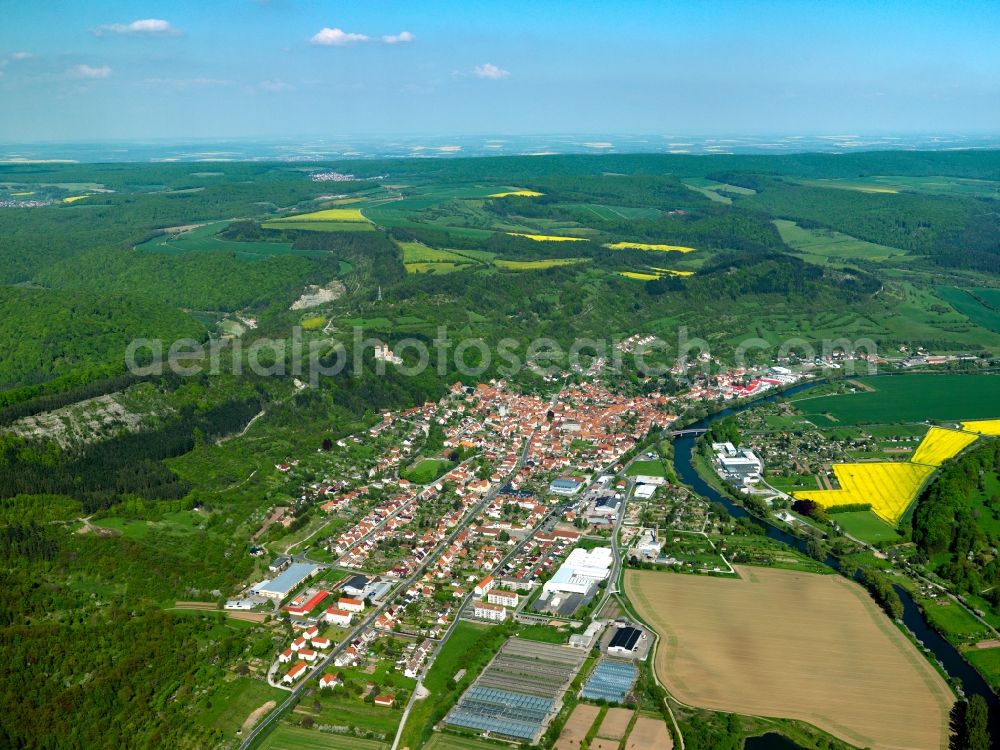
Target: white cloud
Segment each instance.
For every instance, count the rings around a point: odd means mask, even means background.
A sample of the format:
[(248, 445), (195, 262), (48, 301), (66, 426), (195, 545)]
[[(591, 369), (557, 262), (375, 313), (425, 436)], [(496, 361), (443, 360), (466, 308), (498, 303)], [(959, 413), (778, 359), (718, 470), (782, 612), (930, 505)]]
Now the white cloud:
[(346, 46), (355, 43), (369, 41), (369, 37), (363, 34), (346, 32), (339, 28), (332, 28), (326, 27), (311, 37), (310, 41), (312, 44), (328, 46)]
[(68, 70), (66, 74), (76, 78), (99, 79), (110, 77), (112, 70), (108, 65), (96, 67), (84, 64), (80, 64)]
[(495, 65), (490, 63), (485, 64), (474, 67), (473, 74), (477, 77), (485, 79), (498, 80), (509, 76), (510, 72)]
[(394, 35), (386, 35), (382, 36), (382, 41), (387, 44), (409, 43), (415, 40), (415, 35), (407, 31), (402, 31), (401, 33)]
[(93, 33), (97, 36), (102, 36), (108, 34), (141, 35), (150, 36), (176, 36), (179, 32), (166, 20), (149, 18), (151, 19), (141, 19), (128, 23), (118, 23), (103, 25), (94, 29)]
[(262, 90), (267, 92), (276, 93), (284, 92), (293, 90), (294, 88), (291, 84), (279, 79), (270, 79), (261, 81), (259, 85)]
[(29, 59), (35, 56), (30, 52), (22, 51), (10, 53), (9, 58), (12, 60), (17, 60), (17, 61)]

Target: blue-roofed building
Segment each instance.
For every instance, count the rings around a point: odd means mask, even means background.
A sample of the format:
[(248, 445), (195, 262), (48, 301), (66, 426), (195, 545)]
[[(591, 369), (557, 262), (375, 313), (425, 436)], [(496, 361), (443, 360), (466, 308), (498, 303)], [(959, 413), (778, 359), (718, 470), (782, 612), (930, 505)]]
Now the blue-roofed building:
[(580, 694), (581, 698), (592, 700), (603, 700), (614, 703), (624, 703), (626, 696), (632, 688), (638, 675), (637, 667), (630, 663), (603, 659), (595, 668)]
[(321, 569), (317, 565), (302, 563), (292, 563), (279, 575), (273, 579), (263, 581), (254, 587), (253, 592), (259, 595), (280, 601), (284, 599), (297, 587), (303, 582), (314, 576)]
[(582, 480), (570, 477), (561, 477), (551, 481), (549, 489), (550, 493), (565, 496), (571, 496), (577, 493), (584, 483)]

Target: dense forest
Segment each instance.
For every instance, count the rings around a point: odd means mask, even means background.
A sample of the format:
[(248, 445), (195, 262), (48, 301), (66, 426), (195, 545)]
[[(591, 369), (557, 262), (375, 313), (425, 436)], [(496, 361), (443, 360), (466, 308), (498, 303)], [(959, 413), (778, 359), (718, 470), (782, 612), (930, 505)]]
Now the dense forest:
[[(273, 353), (274, 377), (241, 372), (254, 345), (285, 340), (294, 328), (330, 367), (356, 330), (404, 351), (407, 340), (431, 344), (441, 326), (453, 337), (524, 343), (545, 336), (565, 346), (582, 335), (609, 341), (650, 332), (670, 343), (681, 326), (711, 342), (714, 355), (724, 362), (744, 335), (772, 341), (870, 336), (887, 349), (923, 345), (949, 351), (1000, 350), (1000, 328), (992, 328), (998, 230), (995, 200), (951, 192), (870, 193), (826, 184), (888, 175), (1000, 181), (1000, 153), (881, 153), (840, 155), (748, 156), (621, 155), (358, 161), (338, 164), (218, 163), (207, 173), (192, 164), (17, 164), (0, 166), (0, 184), (45, 188), (49, 206), (0, 209), (0, 652), (11, 675), (3, 687), (0, 747), (206, 747), (219, 743), (218, 734), (190, 719), (196, 705), (262, 639), (264, 654), (273, 650), (266, 634), (224, 627), (213, 615), (164, 611), (180, 598), (219, 599), (254, 572), (248, 539), (265, 508), (291, 502), (270, 479), (274, 464), (373, 425), (381, 411), (436, 400), (458, 379), (469, 385), (506, 374), (499, 361), (466, 360), (481, 372), (463, 376), (452, 359), (413, 376), (376, 363), (369, 348), (360, 368), (323, 377), (314, 388), (295, 380), (291, 351)], [(1000, 517), (1000, 499), (995, 492), (999, 444), (988, 442), (945, 468), (914, 516), (914, 539), (939, 572), (971, 592), (1000, 582), (989, 548), (1000, 545), (976, 520)], [(135, 338), (190, 339), (218, 345), (224, 361), (213, 373), (189, 377), (125, 372), (122, 351)], [(77, 442), (56, 440), (52, 431), (13, 431), (28, 418), (48, 415), (69, 423), (95, 396), (115, 399), (135, 411), (135, 425), (115, 425)], [(842, 253), (836, 242), (805, 252), (787, 243), (774, 219), (791, 219), (814, 239), (831, 230), (888, 247), (891, 257)], [(373, 219), (328, 230), (272, 220), (342, 206), (362, 206)], [(619, 381), (638, 392), (673, 392), (684, 385), (680, 376), (649, 377), (627, 356)], [(977, 290), (973, 315), (960, 312), (934, 291), (941, 284)], [(112, 518), (144, 522), (140, 534), (97, 533), (91, 524)], [(310, 181), (308, 171), (332, 168), (373, 179), (331, 184)], [(887, 579), (871, 571), (867, 582), (888, 612), (896, 612)], [(711, 747), (713, 726), (692, 723), (691, 746)], [(542, 377), (526, 368), (509, 377), (515, 387), (538, 388)], [(80, 201), (64, 202), (73, 183), (102, 186)], [(323, 286), (329, 293), (320, 304), (299, 306), (300, 295)], [(490, 195), (517, 186), (543, 195), (499, 198)], [(614, 246), (623, 242), (682, 246), (668, 251)], [(260, 414), (249, 440), (226, 442)], [(547, 236), (571, 235), (567, 241), (536, 241)]]
[(995, 524), (1000, 518), (1000, 441), (991, 440), (950, 462), (920, 499), (913, 517), (913, 538), (924, 555), (937, 563), (936, 571), (955, 585), (959, 591), (975, 593), (988, 589), (986, 595), (993, 604), (1000, 603), (1000, 565), (993, 552), (1000, 544), (1000, 537), (986, 530), (996, 528)]

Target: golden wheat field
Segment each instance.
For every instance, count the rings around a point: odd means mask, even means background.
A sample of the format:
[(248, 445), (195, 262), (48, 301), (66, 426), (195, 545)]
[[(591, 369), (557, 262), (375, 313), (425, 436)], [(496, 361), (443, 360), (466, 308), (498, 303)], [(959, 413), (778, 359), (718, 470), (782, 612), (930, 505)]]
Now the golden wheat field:
[(679, 701), (708, 709), (801, 720), (814, 725), (858, 747), (886, 750), (948, 748), (949, 712), (955, 699), (949, 687), (909, 640), (893, 625), (861, 587), (843, 577), (776, 569), (737, 567), (738, 579), (631, 570), (625, 572), (625, 589), (638, 614), (661, 636), (655, 651), (655, 670), (660, 681)]
[(836, 464), (832, 467), (840, 489), (828, 490), (798, 491), (793, 494), (796, 498), (812, 500), (825, 507), (863, 503), (869, 503), (874, 514), (895, 525), (915, 498), (924, 481), (934, 471), (935, 467), (907, 462), (873, 462), (864, 463)]
[(963, 449), (976, 440), (977, 436), (970, 433), (936, 427), (931, 427), (921, 441), (917, 449), (910, 458), (910, 462), (927, 464), (937, 466), (960, 453)]

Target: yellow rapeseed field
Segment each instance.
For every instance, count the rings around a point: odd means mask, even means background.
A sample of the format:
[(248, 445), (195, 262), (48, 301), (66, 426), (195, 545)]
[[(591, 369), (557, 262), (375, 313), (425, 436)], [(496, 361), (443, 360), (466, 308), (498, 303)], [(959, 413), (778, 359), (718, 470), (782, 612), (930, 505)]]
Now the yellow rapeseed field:
[(308, 331), (317, 330), (324, 327), (326, 323), (326, 318), (323, 316), (313, 316), (303, 319), (300, 323), (302, 329)]
[(66, 197), (62, 199), (64, 203), (73, 203), (86, 198), (91, 197), (89, 193), (84, 195)]
[(508, 232), (507, 235), (522, 237), (539, 242), (551, 241), (549, 242), (561, 242), (586, 241), (586, 238), (562, 236), (545, 235), (514, 232)]
[(544, 195), (543, 193), (531, 190), (523, 189), (522, 190), (518, 190), (503, 192), (492, 194), (486, 197), (493, 198), (516, 197), (539, 197)]
[(656, 267), (650, 267), (654, 270), (666, 274), (682, 277), (686, 277), (694, 275), (694, 272), (689, 270), (681, 270), (664, 268)]
[(350, 222), (366, 222), (369, 220), (362, 214), (360, 209), (340, 208), (334, 208), (276, 219), (274, 223), (281, 222), (295, 222), (306, 221), (310, 222), (325, 221)]
[(964, 432), (936, 427), (931, 427), (925, 435), (914, 454), (909, 459), (913, 462), (938, 466), (946, 460), (952, 458), (977, 439), (976, 435)]
[(796, 498), (813, 500), (825, 507), (868, 502), (876, 515), (895, 525), (915, 498), (923, 482), (934, 470), (934, 466), (905, 462), (878, 462), (870, 463), (835, 464), (833, 470), (841, 489), (804, 491), (794, 493)]
[(684, 253), (693, 252), (697, 249), (692, 247), (664, 244), (654, 244), (631, 242), (618, 242), (604, 245), (610, 249), (632, 249), (671, 252), (679, 252)]
[(995, 419), (991, 420), (978, 420), (962, 422), (961, 425), (963, 429), (970, 432), (974, 432), (986, 435), (1000, 435), (1000, 419)]
[(561, 259), (549, 259), (525, 261), (505, 260), (497, 260), (493, 262), (498, 267), (513, 270), (535, 270), (574, 264), (587, 260), (580, 258), (565, 258)]
[(650, 280), (654, 280), (660, 278), (660, 274), (654, 274), (635, 272), (627, 271), (625, 272), (618, 272), (623, 276), (628, 278), (647, 281)]

